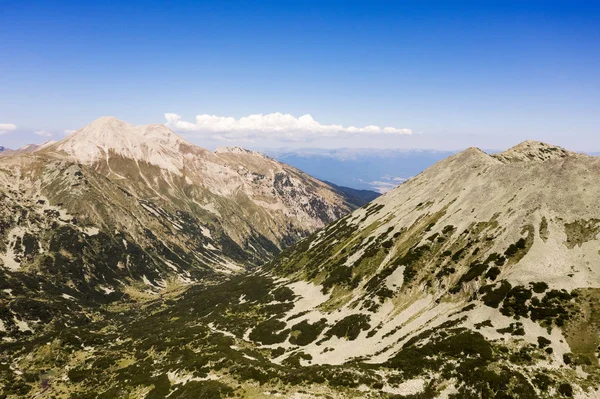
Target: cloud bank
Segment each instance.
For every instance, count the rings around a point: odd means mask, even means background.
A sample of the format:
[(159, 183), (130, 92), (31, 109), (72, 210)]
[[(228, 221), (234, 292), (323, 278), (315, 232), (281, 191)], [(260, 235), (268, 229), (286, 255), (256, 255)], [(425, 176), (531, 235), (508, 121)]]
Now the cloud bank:
[(15, 124), (5, 123), (0, 123), (0, 134), (4, 134), (17, 129)]
[(385, 135), (412, 135), (412, 130), (404, 128), (382, 127), (371, 125), (363, 127), (356, 127), (352, 126), (346, 127), (336, 124), (331, 125), (321, 124), (308, 114), (298, 117), (288, 114), (276, 113), (251, 115), (237, 119), (232, 117), (225, 117), (205, 114), (197, 115), (194, 123), (183, 120), (181, 116), (173, 113), (165, 113), (165, 125), (174, 130), (182, 132), (194, 132), (208, 135), (212, 139), (229, 141), (238, 140), (275, 139), (283, 141), (309, 141), (317, 138), (326, 137)]
[[(398, 186), (400, 184), (408, 180), (407, 178), (397, 177), (387, 175), (380, 178), (382, 180), (378, 180), (367, 182), (366, 183), (373, 187), (374, 190), (382, 194), (383, 194)], [(359, 180), (360, 182), (364, 182), (363, 180)]]
[(39, 131), (34, 131), (34, 135), (35, 134), (39, 136), (46, 137), (50, 137), (54, 135), (50, 132), (45, 130), (37, 130)]

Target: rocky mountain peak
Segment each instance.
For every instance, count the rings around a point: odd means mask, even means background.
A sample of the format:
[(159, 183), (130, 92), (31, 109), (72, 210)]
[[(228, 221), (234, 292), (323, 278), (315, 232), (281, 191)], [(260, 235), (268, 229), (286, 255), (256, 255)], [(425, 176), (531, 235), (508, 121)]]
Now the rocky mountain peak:
[(480, 149), (475, 147), (471, 147), (450, 157), (434, 165), (423, 173), (437, 175), (456, 174), (460, 170), (468, 171), (492, 165), (498, 164), (500, 162)]
[(119, 127), (125, 125), (131, 126), (130, 124), (113, 116), (103, 116), (96, 119), (86, 126), (90, 127), (99, 128), (106, 128), (110, 126), (115, 127)]
[(267, 157), (265, 155), (261, 153), (256, 151), (250, 150), (237, 146), (227, 146), (225, 147), (219, 147), (215, 150), (215, 154), (235, 154), (250, 155), (259, 156), (263, 158)]
[(534, 140), (527, 140), (501, 153), (493, 155), (495, 158), (505, 163), (518, 162), (541, 161), (548, 161), (548, 160), (565, 158), (576, 154), (568, 151), (561, 147)]
[(34, 153), (42, 150), (56, 143), (57, 142), (53, 140), (49, 140), (41, 144), (28, 144), (21, 147), (15, 150), (9, 149), (4, 147), (0, 147), (0, 157), (4, 157), (21, 154), (25, 154)]
[(90, 164), (106, 159), (111, 155), (116, 155), (156, 165), (178, 174), (182, 166), (182, 155), (180, 151), (180, 145), (191, 145), (165, 126), (156, 124), (135, 126), (111, 116), (106, 116), (97, 119), (71, 135), (49, 147), (49, 151), (63, 152), (83, 163)]
[(97, 119), (63, 140), (61, 142), (91, 141), (97, 144), (105, 145), (110, 148), (115, 148), (140, 144), (148, 144), (147, 141), (159, 139), (162, 141), (179, 142), (183, 142), (184, 140), (165, 126), (160, 124), (141, 125), (135, 126), (127, 122), (111, 116), (105, 116)]
[(457, 163), (474, 163), (483, 164), (496, 163), (496, 161), (488, 154), (482, 150), (476, 147), (471, 147), (459, 153), (446, 159), (450, 161)]
[(28, 144), (16, 150), (16, 152), (23, 153), (27, 153), (39, 151), (56, 143), (56, 141), (54, 140), (49, 140), (41, 144)]
[(215, 151), (215, 153), (248, 153), (252, 151), (250, 151), (238, 146), (220, 146), (222, 147), (218, 147)]
[(479, 148), (477, 147), (470, 147), (465, 150), (457, 154), (460, 157), (464, 158), (477, 159), (488, 160), (489, 158), (489, 154), (488, 154)]

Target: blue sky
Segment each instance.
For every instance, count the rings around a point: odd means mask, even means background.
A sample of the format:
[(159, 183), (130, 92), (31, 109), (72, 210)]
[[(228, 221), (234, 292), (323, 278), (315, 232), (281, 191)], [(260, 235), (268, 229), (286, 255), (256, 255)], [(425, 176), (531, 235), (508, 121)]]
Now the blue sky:
[[(458, 149), (470, 146), (504, 148), (529, 138), (551, 142), (577, 150), (600, 151), (600, 7), (597, 2), (557, 1), (260, 1), (122, 1), (118, 2), (44, 1), (0, 1), (0, 132), (0, 144), (13, 147), (50, 138), (57, 139), (103, 115), (113, 115), (135, 124), (166, 123), (165, 113), (174, 114), (169, 125), (194, 142), (207, 146), (238, 144), (248, 147), (357, 147)], [(307, 114), (311, 116), (309, 135), (298, 118)], [(249, 115), (283, 113), (284, 115), (245, 119)], [(378, 126), (380, 132), (369, 130), (365, 126)], [(384, 135), (384, 127), (394, 128)]]

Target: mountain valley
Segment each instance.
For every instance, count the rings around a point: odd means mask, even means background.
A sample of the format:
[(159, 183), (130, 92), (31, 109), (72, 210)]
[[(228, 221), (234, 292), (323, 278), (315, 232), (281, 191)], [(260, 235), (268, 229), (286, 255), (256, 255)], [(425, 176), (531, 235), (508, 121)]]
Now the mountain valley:
[(59, 142), (29, 147), (8, 154), (0, 160), (1, 204), (0, 210), (2, 242), (0, 247), (1, 331), (9, 337), (39, 330), (52, 321), (69, 323), (69, 319), (83, 318), (88, 321), (98, 317), (99, 309), (116, 301), (145, 301), (169, 291), (179, 290), (195, 282), (206, 284), (219, 281), (229, 275), (252, 269), (269, 260), (287, 246), (357, 207), (356, 198), (348, 200), (340, 191), (301, 172), (257, 153), (235, 148), (224, 148), (211, 152), (188, 143), (162, 125), (133, 126), (115, 118), (103, 117)]
[(0, 274), (0, 378), (3, 397), (94, 398), (218, 398), (222, 397), (367, 398), (600, 398), (600, 307), (600, 208), (596, 205), (600, 192), (600, 158), (575, 153), (544, 143), (529, 141), (493, 156), (473, 147), (441, 161), (359, 209), (333, 187), (260, 154), (233, 147), (212, 152), (190, 145), (162, 126), (134, 127), (113, 118), (101, 118), (68, 138), (31, 153), (10, 155), (0, 160), (3, 247)]

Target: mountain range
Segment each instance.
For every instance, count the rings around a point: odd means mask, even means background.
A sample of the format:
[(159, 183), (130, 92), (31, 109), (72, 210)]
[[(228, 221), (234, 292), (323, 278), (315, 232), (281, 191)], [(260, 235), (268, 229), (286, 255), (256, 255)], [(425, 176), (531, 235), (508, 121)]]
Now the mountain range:
[(12, 155), (1, 159), (3, 260), (0, 277), (0, 380), (4, 397), (131, 398), (316, 397), (355, 398), (600, 398), (600, 307), (600, 209), (595, 204), (600, 192), (600, 158), (575, 153), (544, 143), (528, 141), (493, 156), (474, 147), (450, 156), (355, 211), (343, 191), (260, 154), (236, 148), (208, 151), (192, 146), (162, 126), (135, 127), (111, 118), (102, 118), (67, 138), (33, 153)]
[(175, 290), (198, 281), (211, 281), (255, 267), (269, 260), (290, 244), (357, 208), (356, 197), (348, 199), (343, 192), (288, 166), (258, 153), (236, 148), (222, 148), (212, 152), (190, 144), (162, 125), (135, 126), (111, 117), (104, 116), (59, 142), (29, 147), (6, 154), (0, 162), (1, 207), (0, 288), (7, 290), (0, 298), (4, 309), (0, 317), (0, 330), (9, 335), (43, 328), (46, 322), (75, 316), (62, 312), (72, 307), (79, 316), (84, 305), (93, 308), (116, 301), (152, 297), (165, 290)]

